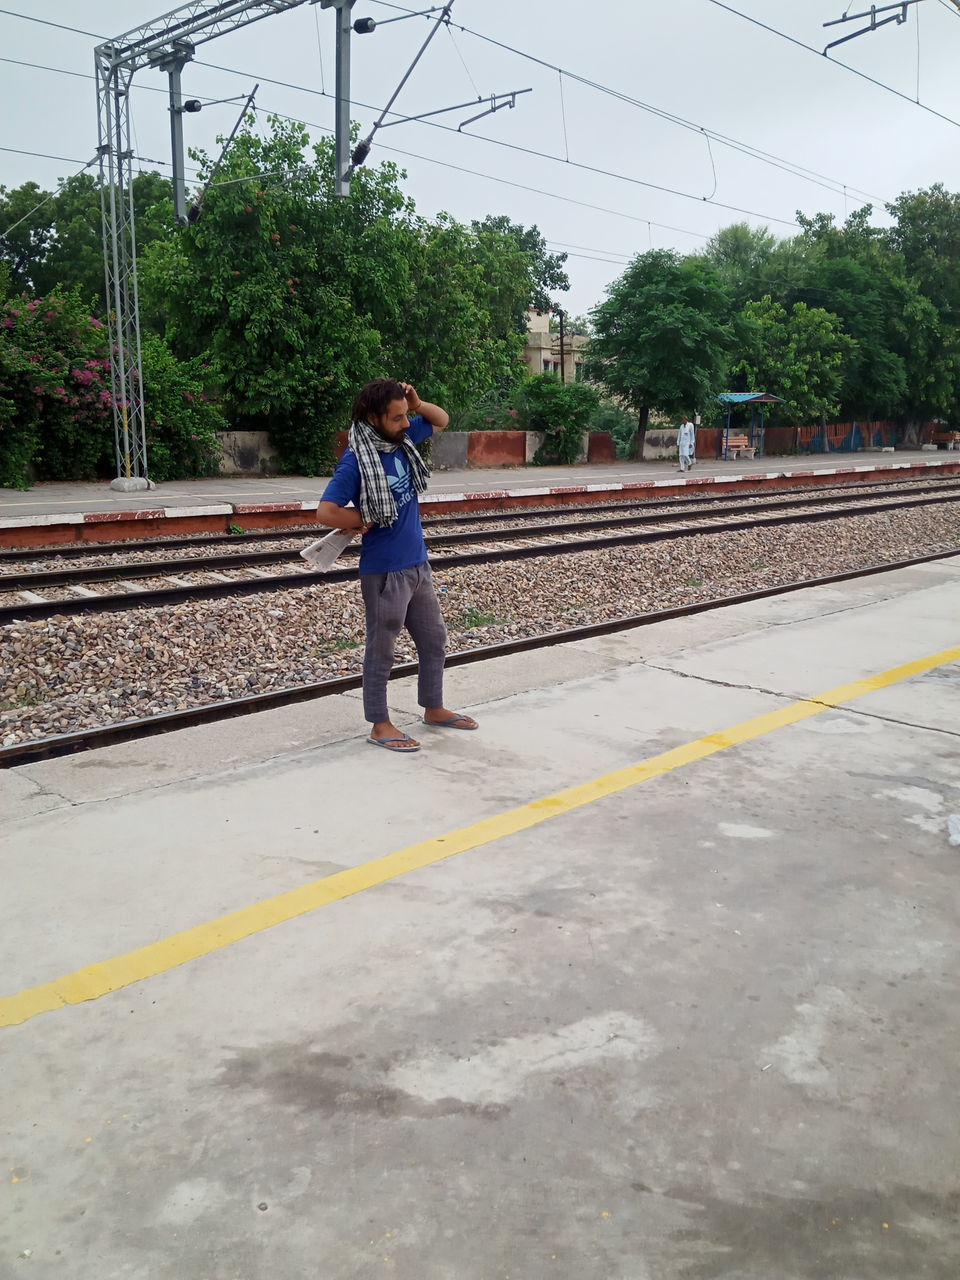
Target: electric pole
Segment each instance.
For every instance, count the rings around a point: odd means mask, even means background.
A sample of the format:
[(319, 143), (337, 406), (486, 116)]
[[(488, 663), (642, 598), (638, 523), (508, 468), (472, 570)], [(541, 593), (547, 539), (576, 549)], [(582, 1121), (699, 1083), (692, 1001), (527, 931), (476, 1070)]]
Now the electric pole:
[(336, 31), (335, 182), (336, 195), (342, 197), (349, 196), (351, 162), (350, 107), (351, 37), (352, 33), (351, 14), (354, 0), (320, 0), (321, 8), (335, 8), (337, 24)]
[[(194, 0), (94, 48), (97, 93), (101, 207), (117, 473), (111, 487), (126, 491), (150, 488), (148, 480), (133, 188), (133, 137), (129, 91), (137, 71), (149, 67), (168, 73), (174, 204), (177, 225), (186, 226), (201, 216), (203, 197), (213, 181), (220, 160), (190, 211), (186, 206), (183, 115), (201, 110), (199, 99), (183, 100), (181, 78), (198, 45), (260, 20), (311, 3), (336, 12), (335, 192), (338, 197), (349, 196), (351, 173), (368, 155), (373, 136), (432, 39), (449, 18), (453, 1), (378, 22), (366, 17), (352, 22), (353, 0)], [(439, 14), (415, 58), (371, 132), (351, 156), (350, 81), (351, 33), (369, 34), (380, 24)], [(486, 109), (462, 123), (460, 127), (514, 104), (520, 90), (491, 96)], [(224, 149), (225, 153), (244, 117), (242, 113)], [(442, 110), (460, 110), (473, 103)], [(249, 95), (244, 115), (254, 99)], [(440, 113), (430, 112), (403, 121)]]

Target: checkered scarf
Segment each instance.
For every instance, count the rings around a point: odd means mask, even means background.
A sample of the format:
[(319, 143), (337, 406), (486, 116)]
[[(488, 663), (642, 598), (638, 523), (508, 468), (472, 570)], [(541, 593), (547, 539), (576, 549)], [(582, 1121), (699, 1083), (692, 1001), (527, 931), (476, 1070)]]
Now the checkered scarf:
[(349, 430), (348, 443), (358, 459), (361, 487), (359, 507), (365, 522), (383, 526), (392, 526), (397, 518), (396, 504), (378, 453), (393, 452), (400, 448), (406, 455), (411, 469), (412, 482), (418, 495), (426, 489), (431, 472), (414, 445), (406, 438), (395, 444), (382, 439), (367, 422), (354, 422)]

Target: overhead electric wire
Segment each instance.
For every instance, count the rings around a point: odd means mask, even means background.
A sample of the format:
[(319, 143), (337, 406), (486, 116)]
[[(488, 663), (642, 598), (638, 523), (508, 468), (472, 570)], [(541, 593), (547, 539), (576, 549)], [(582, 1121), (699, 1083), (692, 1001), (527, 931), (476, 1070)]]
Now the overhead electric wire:
[[(590, 87), (612, 95), (679, 125), (698, 131), (706, 138), (709, 147), (709, 141), (711, 137), (725, 145), (731, 146), (767, 163), (772, 163), (779, 168), (783, 168), (794, 176), (804, 176), (799, 171), (802, 167), (798, 166), (786, 167), (791, 166), (791, 162), (786, 161), (781, 165), (782, 157), (775, 157), (770, 153), (764, 153), (745, 144), (741, 144), (718, 133), (695, 124), (629, 97), (596, 82), (590, 81), (585, 78), (537, 58), (531, 55), (465, 27), (459, 28), (466, 33), (493, 44), (517, 55), (525, 58), (556, 71), (560, 76), (565, 75)], [(611, 171), (567, 160), (562, 157), (549, 154), (535, 149), (522, 147), (499, 139), (487, 138), (482, 135), (471, 135), (486, 142), (557, 163), (569, 164), (600, 176), (606, 176), (618, 180), (660, 191), (667, 194), (672, 194), (681, 198), (692, 199), (699, 203), (710, 203), (720, 208), (769, 221), (779, 222), (784, 225), (793, 226), (797, 225), (794, 220), (783, 219), (756, 211), (718, 201), (711, 197), (705, 197), (637, 179)], [(550, 198), (562, 200), (570, 203), (600, 211), (616, 216), (621, 216), (684, 234), (698, 236), (702, 234), (681, 228), (671, 227), (666, 224), (652, 223), (650, 219), (640, 218), (603, 207), (593, 205), (554, 193), (512, 182), (460, 166), (436, 160), (397, 148), (387, 148), (382, 149), (431, 163), (435, 163), (459, 172), (463, 172), (505, 185), (509, 185), (518, 189), (527, 190)], [(331, 96), (324, 91), (320, 91), (290, 82), (273, 79), (269, 77), (261, 76), (262, 81), (300, 92), (305, 92), (316, 96), (327, 97)], [(226, 73), (248, 77), (249, 73), (244, 72), (231, 68), (198, 60), (196, 65), (203, 66)], [(7, 10), (0, 10), (1, 13), (62, 28), (63, 24), (49, 23), (42, 19), (36, 19), (29, 15), (22, 14)], [(103, 38), (94, 33), (71, 27), (63, 27), (63, 29), (94, 38)], [(419, 121), (447, 131), (455, 133), (459, 131), (434, 121)], [(382, 4), (386, 7), (406, 12), (401, 6), (387, 3), (386, 0), (374, 0), (373, 2)], [(74, 76), (82, 76), (83, 73), (70, 72), (59, 68), (42, 68)], [(377, 110), (373, 106), (355, 101), (351, 104), (370, 110)], [(291, 120), (296, 119), (277, 112), (272, 112), (280, 118)], [(158, 92), (166, 92), (159, 88), (153, 90), (152, 86), (137, 85), (141, 87)], [(858, 188), (851, 187), (847, 190), (856, 191), (860, 194), (870, 195), (870, 193), (860, 192)], [(31, 153), (42, 158), (61, 159), (67, 159), (60, 157), (42, 157), (40, 153)], [(317, 128), (329, 132), (325, 127), (314, 124), (308, 127)], [(806, 175), (813, 175), (816, 171), (806, 170)], [(832, 187), (828, 187), (835, 194), (841, 194)], [(9, 62), (18, 62), (13, 59), (4, 59)], [(164, 163), (166, 162), (148, 161), (148, 163)], [(23, 64), (36, 67), (40, 64), (28, 64)], [(835, 181), (832, 179), (826, 179), (827, 183)], [(730, 6), (720, 5), (725, 9)], [(400, 119), (408, 119), (402, 115)], [(93, 76), (83, 78), (93, 79)]]
[(630, 264), (625, 260), (585, 254), (581, 252), (571, 251), (564, 251), (564, 257), (571, 257), (584, 260), (603, 263), (623, 268), (627, 267)]
[[(960, 128), (960, 121), (954, 119), (922, 102), (915, 100), (908, 95), (856, 68), (835, 58), (826, 58), (827, 62), (844, 69), (928, 113), (955, 127)], [(822, 51), (754, 17), (736, 9), (720, 0), (706, 0), (710, 3), (820, 58), (824, 58)]]
[[(479, 138), (479, 140), (561, 164), (569, 164), (573, 167), (580, 168), (595, 174), (675, 195), (692, 200), (698, 203), (710, 203), (717, 207), (767, 221), (774, 221), (789, 226), (799, 225), (793, 220), (784, 219), (752, 210), (665, 187), (611, 171), (570, 161), (566, 161), (561, 157), (497, 139), (485, 138), (481, 135), (471, 135)], [(502, 179), (457, 166), (448, 166), (461, 172), (474, 173), (478, 176), (520, 188), (533, 191), (560, 199), (569, 199), (571, 203), (594, 209), (599, 207), (547, 192), (540, 192), (535, 188), (525, 187), (516, 183), (507, 183)], [(276, 80), (262, 75), (260, 78), (263, 82), (325, 98), (332, 96), (321, 91), (289, 82)], [(204, 62), (197, 62), (201, 66), (250, 79), (249, 73), (235, 69)], [(85, 76), (85, 73), (65, 72), (61, 68), (43, 67), (46, 70), (94, 80), (93, 75)], [(434, 121), (418, 121), (444, 131), (457, 134), (457, 130)], [(420, 156), (415, 153), (401, 151), (397, 148), (381, 147), (382, 150), (393, 151), (423, 160), (430, 160), (429, 157)], [(298, 123), (305, 123), (297, 118), (264, 108), (269, 114)], [(660, 228), (679, 231), (685, 234), (699, 235), (700, 233), (687, 231), (681, 228), (671, 227), (667, 224), (655, 223)], [(370, 110), (378, 109), (353, 99), (350, 105)], [(325, 126), (310, 123), (310, 127), (330, 132)], [(166, 93), (163, 89), (158, 88), (152, 91)], [(640, 218), (641, 222), (650, 222), (650, 219)], [(152, 90), (153, 86), (137, 86)], [(400, 115), (402, 119), (408, 119), (401, 113), (393, 113)], [(27, 64), (36, 67), (40, 64)]]
[[(50, 66), (7, 57), (0, 57), (0, 62), (11, 65), (54, 72), (76, 78), (82, 78), (91, 81), (95, 79), (93, 75)], [(167, 93), (162, 88), (156, 87), (157, 92)]]
[[(709, 240), (709, 235), (660, 223), (645, 217), (593, 204), (493, 175), (488, 174), (449, 162), (398, 148), (384, 145), (380, 149), (391, 153), (437, 165), (441, 167), (503, 185), (599, 212), (637, 222), (648, 227), (652, 226)], [(327, 133), (334, 132), (329, 127), (271, 110), (265, 107), (257, 110), (283, 120)]]
[(16, 11), (0, 9), (0, 14), (23, 19), (47, 26), (99, 40), (109, 39), (99, 34), (43, 19)]
[[(565, 164), (599, 175), (702, 203), (709, 203), (721, 208), (766, 221), (773, 221), (790, 226), (799, 225), (792, 219), (783, 219), (776, 216), (718, 201), (711, 197), (703, 197), (593, 166), (587, 165), (499, 139), (487, 138), (482, 135), (470, 135), (481, 141), (561, 164)], [(332, 96), (322, 91), (261, 75), (262, 82), (328, 99)], [(196, 65), (249, 79), (249, 73), (232, 68), (197, 60)], [(52, 67), (42, 67), (38, 64), (23, 64), (37, 68), (92, 80), (93, 76)], [(458, 134), (458, 130), (439, 122), (422, 120), (415, 122), (429, 125), (447, 132)], [(378, 110), (371, 105), (352, 99), (350, 105), (368, 110)], [(138, 85), (138, 87), (161, 93), (167, 92), (158, 87)], [(390, 113), (399, 115), (400, 120), (410, 119), (401, 113)], [(19, 60), (4, 59), (13, 63)]]
[(12, 224), (0, 232), (0, 239), (4, 238), (41, 208), (58, 195), (70, 177), (79, 176), (98, 161), (98, 157), (94, 156), (72, 175), (60, 180), (55, 191), (49, 193), (36, 205)]
[[(700, 203), (706, 203), (747, 216), (791, 226), (798, 225), (794, 219), (784, 219), (777, 216), (731, 204), (612, 171), (570, 160), (501, 139), (492, 138), (479, 134), (470, 134), (476, 140), (523, 154), (570, 166), (598, 176), (604, 176)], [(389, 113), (399, 115), (398, 123), (406, 120), (463, 137), (462, 133), (457, 129), (433, 120), (415, 120), (400, 113)], [(263, 82), (321, 97), (331, 96), (311, 88), (261, 76), (257, 78)], [(197, 61), (198, 65), (251, 79), (251, 73), (215, 64)], [(351, 98), (351, 105), (373, 111), (381, 109)]]
[[(67, 69), (0, 56), (0, 62), (25, 68), (42, 70), (75, 78), (81, 78), (94, 83), (97, 78), (91, 73), (78, 72)], [(150, 92), (168, 97), (168, 89), (155, 85), (146, 84), (141, 81), (132, 83), (131, 88), (139, 91)], [(235, 99), (216, 99), (203, 95), (195, 95), (204, 106), (217, 105), (240, 100), (240, 95)]]
[[(845, 184), (850, 190), (874, 200), (884, 200), (880, 196), (846, 184), (775, 154), (766, 151), (638, 99), (625, 93), (561, 67), (520, 49), (458, 23), (450, 23), (464, 33), (548, 69), (562, 74), (588, 87), (691, 131), (708, 133), (714, 140), (757, 160), (822, 186), (839, 194)], [(386, 0), (372, 0), (372, 3), (403, 12), (415, 12)]]
[(85, 162), (79, 161), (78, 159), (35, 152), (35, 151), (13, 148), (4, 146), (0, 146), (0, 151), (15, 154), (58, 161), (75, 165), (84, 165)]
[[(706, 239), (710, 237), (698, 232), (581, 201), (567, 196), (518, 183), (430, 157), (388, 146), (381, 146), (381, 150), (430, 163), (485, 180), (505, 185), (614, 216), (621, 217), (655, 226), (659, 229)], [(333, 132), (329, 127), (310, 122), (262, 107), (261, 112), (327, 133)], [(0, 147), (0, 151), (5, 151), (79, 165), (83, 163), (76, 159), (10, 148)], [(93, 80), (94, 76), (40, 64), (24, 63), (27, 67)], [(166, 168), (172, 167), (169, 161), (156, 160), (138, 155), (133, 158), (149, 164), (156, 164)], [(166, 89), (139, 84), (133, 87), (166, 94)], [(265, 81), (293, 88), (304, 88), (281, 82), (269, 81), (268, 77), (262, 77)], [(330, 96), (308, 89), (304, 91), (323, 96)], [(15, 62), (19, 60), (3, 59), (3, 61)], [(201, 170), (193, 167), (198, 174)]]
[(617, 251), (600, 249), (592, 246), (584, 246), (577, 244), (572, 244), (549, 239), (546, 243), (566, 249), (581, 250), (592, 253), (607, 253), (615, 257), (620, 257), (629, 259), (632, 255), (628, 253), (622, 253)]
[[(762, 163), (767, 163), (802, 180), (812, 182), (839, 196), (846, 189), (885, 203), (884, 198), (818, 173), (778, 156), (661, 109), (551, 63), (462, 25), (448, 22), (448, 31), (454, 24), (463, 32), (558, 73), (597, 91), (602, 92), (684, 128), (707, 135), (722, 144)], [(597, 169), (558, 157), (546, 156), (541, 152), (529, 152), (562, 163), (569, 163), (590, 172), (611, 176), (669, 194), (702, 202), (704, 197)], [(100, 40), (108, 38), (98, 34), (36, 18), (30, 15), (0, 8), (0, 13), (52, 26)], [(792, 221), (711, 200), (706, 201), (731, 211), (789, 225), (797, 225)], [(263, 76), (254, 78), (298, 91), (328, 97), (327, 93)], [(248, 75), (233, 69), (197, 60), (195, 65), (208, 67), (231, 74)], [(417, 12), (383, 0), (372, 0), (387, 8), (416, 16)], [(473, 136), (496, 145), (524, 149), (500, 140), (473, 133)], [(422, 121), (450, 132), (458, 131), (434, 121)], [(378, 108), (354, 101), (353, 105), (374, 111)]]

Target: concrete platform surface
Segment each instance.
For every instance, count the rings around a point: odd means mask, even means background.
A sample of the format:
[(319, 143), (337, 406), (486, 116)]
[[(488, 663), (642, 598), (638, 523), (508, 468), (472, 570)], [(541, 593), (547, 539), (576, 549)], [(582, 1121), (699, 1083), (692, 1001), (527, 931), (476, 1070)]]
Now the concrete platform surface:
[[(483, 720), (479, 733), (431, 731), (420, 754), (400, 759), (364, 745), (355, 695), (0, 774), (6, 918), (0, 948), (6, 995), (0, 1002), (5, 1204), (0, 1220), (0, 1275), (79, 1280), (367, 1280), (676, 1280), (954, 1280), (960, 1248), (960, 1115), (956, 1106), (960, 850), (948, 844), (948, 816), (960, 810), (960, 565), (947, 561), (451, 672), (450, 698)], [(34, 1014), (21, 992), (79, 972), (84, 1001)], [(352, 886), (300, 915), (288, 907), (317, 882)], [(414, 725), (415, 691), (407, 680), (392, 688), (400, 723)], [(156, 975), (132, 981), (138, 961), (108, 963), (143, 947)], [(208, 952), (191, 959), (195, 927), (211, 920)], [(255, 925), (228, 946), (233, 911)], [(802, 702), (841, 685), (836, 704)]]
[[(681, 477), (675, 464), (622, 462), (611, 465), (503, 468), (438, 471), (433, 474), (427, 496), (451, 495), (583, 484), (613, 486), (660, 481), (700, 483), (704, 477), (730, 478), (745, 475), (783, 475), (796, 471), (834, 473), (853, 469), (902, 468), (921, 465), (934, 471), (960, 468), (960, 454), (913, 451), (886, 452), (875, 450), (856, 453), (718, 461), (699, 460), (691, 473)], [(107, 483), (41, 483), (26, 491), (0, 489), (0, 521), (98, 512), (111, 513), (175, 508), (179, 510), (302, 502), (315, 507), (327, 478), (282, 476), (278, 477), (225, 477), (164, 483), (142, 493), (114, 493)]]

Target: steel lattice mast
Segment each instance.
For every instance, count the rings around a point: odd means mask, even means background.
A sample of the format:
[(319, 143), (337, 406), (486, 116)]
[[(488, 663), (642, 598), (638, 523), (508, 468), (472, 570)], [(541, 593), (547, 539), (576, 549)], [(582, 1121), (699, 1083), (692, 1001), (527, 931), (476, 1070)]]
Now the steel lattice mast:
[[(141, 348), (133, 188), (133, 156), (129, 92), (136, 71), (150, 66), (169, 73), (174, 166), (175, 208), (183, 209), (183, 158), (181, 120), (180, 73), (198, 45), (262, 19), (318, 0), (195, 0), (95, 48), (95, 68), (97, 88), (102, 221), (111, 362), (117, 474), (114, 486), (124, 489), (146, 488), (148, 481), (144, 407), (141, 380)], [(349, 16), (354, 0), (319, 0), (322, 8), (337, 8), (338, 97), (346, 114), (347, 139), (338, 138), (338, 179), (347, 170), (349, 138)]]

